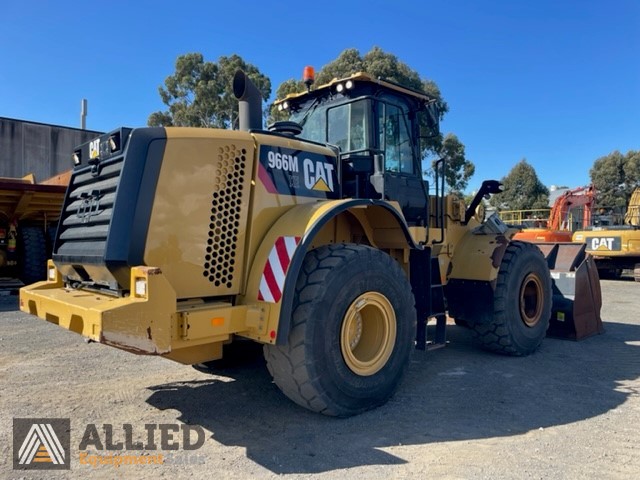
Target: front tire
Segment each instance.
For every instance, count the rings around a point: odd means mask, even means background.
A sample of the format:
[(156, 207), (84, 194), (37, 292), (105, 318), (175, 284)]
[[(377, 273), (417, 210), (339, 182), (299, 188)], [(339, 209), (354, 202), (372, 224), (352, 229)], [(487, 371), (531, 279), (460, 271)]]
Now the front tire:
[(474, 341), (485, 349), (508, 355), (521, 356), (532, 354), (540, 345), (548, 328), (551, 315), (552, 297), (552, 288), (550, 275), (545, 259), (538, 247), (530, 243), (513, 240), (508, 246), (502, 260), (497, 279), (493, 302), (493, 321), (488, 324), (474, 324), (473, 329)]
[(292, 311), (292, 324), (287, 345), (265, 345), (264, 352), (268, 368), (276, 384), (287, 397), (305, 408), (328, 415), (344, 417), (357, 414), (385, 403), (396, 390), (408, 363), (415, 333), (416, 313), (410, 285), (403, 271), (393, 259), (383, 252), (367, 246), (348, 244), (321, 246), (307, 254), (297, 280)]

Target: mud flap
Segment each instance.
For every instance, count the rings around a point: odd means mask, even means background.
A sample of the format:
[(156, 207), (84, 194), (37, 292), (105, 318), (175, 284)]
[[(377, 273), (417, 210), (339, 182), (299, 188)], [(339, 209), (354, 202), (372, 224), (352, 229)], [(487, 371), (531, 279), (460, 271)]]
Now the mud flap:
[(593, 258), (585, 250), (587, 245), (583, 243), (536, 243), (544, 255), (550, 268), (553, 284), (553, 294), (552, 315), (547, 336), (566, 339), (578, 340), (604, 332), (600, 314), (602, 303), (602, 299), (598, 272)]

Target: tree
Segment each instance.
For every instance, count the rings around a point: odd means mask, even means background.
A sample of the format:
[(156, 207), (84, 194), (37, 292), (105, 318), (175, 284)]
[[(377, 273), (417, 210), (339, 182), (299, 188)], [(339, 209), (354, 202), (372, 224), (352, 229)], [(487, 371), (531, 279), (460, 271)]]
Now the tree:
[[(400, 60), (393, 54), (385, 52), (378, 47), (373, 47), (369, 52), (362, 56), (358, 50), (353, 48), (344, 50), (337, 58), (323, 67), (316, 75), (315, 84), (320, 85), (325, 84), (336, 78), (343, 78), (358, 72), (364, 72), (375, 78), (381, 78), (411, 88), (423, 91), (437, 99), (439, 107), (441, 121), (449, 110), (448, 106), (435, 82), (421, 77), (419, 73)], [(425, 135), (423, 146), (423, 155), (439, 155), (443, 152), (449, 152), (457, 151), (455, 163), (450, 164), (450, 171), (446, 180), (449, 187), (453, 190), (460, 190), (465, 188), (469, 178), (473, 175), (475, 168), (472, 162), (464, 158), (464, 146), (455, 135), (445, 150), (444, 139), (442, 135), (427, 137), (426, 133), (429, 129), (425, 123), (421, 128)], [(302, 80), (291, 79), (282, 83), (277, 89), (276, 97), (281, 100), (288, 94), (305, 91), (306, 87)], [(275, 121), (285, 119), (286, 114), (271, 107), (271, 120)], [(449, 184), (450, 179), (455, 181)]]
[(238, 103), (233, 94), (232, 85), (233, 76), (238, 68), (244, 70), (255, 84), (265, 100), (271, 95), (271, 83), (269, 78), (259, 72), (255, 66), (247, 63), (238, 55), (220, 57), (217, 63), (205, 61), (201, 53), (190, 53), (177, 57), (175, 72), (166, 78), (163, 86), (159, 86), (159, 93), (164, 104), (168, 106), (168, 110), (155, 112), (149, 116), (148, 126), (184, 126), (229, 128), (237, 121)]
[(490, 203), (498, 208), (509, 210), (519, 210), (548, 208), (549, 204), (549, 191), (539, 179), (533, 167), (524, 159), (523, 159), (512, 168), (508, 175), (500, 179), (504, 186), (504, 191), (491, 197)]
[[(319, 85), (325, 84), (336, 78), (342, 78), (358, 72), (365, 72), (375, 78), (381, 78), (411, 88), (424, 91), (438, 100), (441, 120), (448, 111), (448, 106), (442, 97), (441, 93), (435, 82), (420, 77), (419, 73), (400, 60), (394, 55), (374, 46), (367, 54), (361, 56), (359, 51), (353, 48), (344, 50), (336, 59), (326, 65), (316, 74), (315, 83)], [(291, 79), (282, 83), (278, 88), (276, 94), (277, 98), (284, 98), (287, 94), (305, 91), (306, 87), (302, 80)], [(272, 108), (272, 115), (277, 115), (276, 110)]]
[(640, 185), (640, 151), (636, 151), (630, 150), (624, 155), (617, 150), (607, 155), (596, 159), (590, 171), (591, 180), (598, 193), (598, 198), (597, 202), (599, 206), (611, 208), (618, 207), (624, 209), (627, 205), (634, 189)]
[[(475, 172), (475, 167), (473, 163), (465, 157), (465, 146), (461, 143), (456, 135), (449, 133), (444, 138), (439, 153), (441, 157), (445, 159), (447, 167), (445, 171), (445, 181), (451, 192), (462, 196), (463, 190), (467, 187), (468, 181)], [(431, 167), (434, 168), (435, 160)]]

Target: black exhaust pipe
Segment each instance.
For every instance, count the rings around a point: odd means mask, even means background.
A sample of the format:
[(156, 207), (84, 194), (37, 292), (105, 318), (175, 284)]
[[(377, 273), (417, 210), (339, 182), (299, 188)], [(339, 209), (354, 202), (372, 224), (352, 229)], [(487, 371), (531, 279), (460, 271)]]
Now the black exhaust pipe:
[(234, 95), (239, 101), (239, 130), (247, 131), (252, 130), (260, 130), (263, 128), (262, 123), (262, 97), (258, 89), (246, 74), (241, 70), (237, 70), (233, 79), (233, 89)]

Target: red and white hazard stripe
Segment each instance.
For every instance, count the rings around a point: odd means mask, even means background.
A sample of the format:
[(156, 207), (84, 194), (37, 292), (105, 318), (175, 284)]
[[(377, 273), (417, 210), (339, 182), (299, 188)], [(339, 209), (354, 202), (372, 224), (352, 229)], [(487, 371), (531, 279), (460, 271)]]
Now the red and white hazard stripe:
[(270, 253), (264, 268), (259, 287), (258, 300), (268, 302), (275, 303), (279, 302), (281, 298), (287, 271), (292, 258), (301, 238), (292, 236), (288, 237), (279, 237), (276, 241)]

